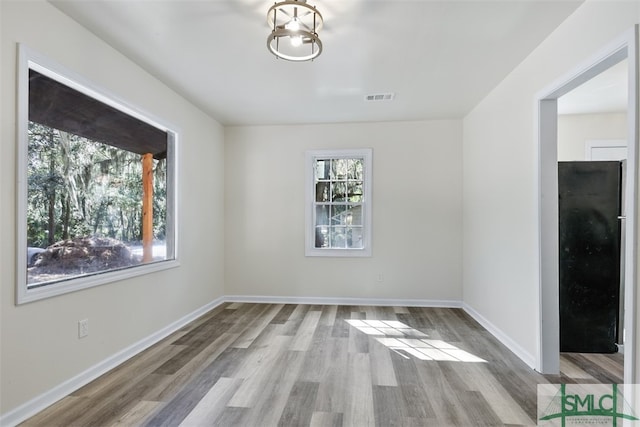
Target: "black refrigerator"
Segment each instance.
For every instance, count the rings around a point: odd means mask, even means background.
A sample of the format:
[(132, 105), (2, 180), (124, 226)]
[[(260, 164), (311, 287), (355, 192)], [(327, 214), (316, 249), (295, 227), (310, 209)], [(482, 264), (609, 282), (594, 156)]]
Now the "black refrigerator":
[(621, 250), (622, 161), (581, 161), (577, 162), (559, 162), (558, 171), (559, 193), (559, 296), (560, 318), (560, 352), (612, 353), (617, 351), (618, 330), (620, 326)]

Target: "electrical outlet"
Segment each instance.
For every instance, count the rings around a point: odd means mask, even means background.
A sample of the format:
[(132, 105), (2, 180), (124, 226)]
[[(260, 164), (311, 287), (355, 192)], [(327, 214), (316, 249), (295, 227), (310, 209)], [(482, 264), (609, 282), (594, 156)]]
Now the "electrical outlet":
[(88, 319), (78, 320), (78, 338), (83, 338), (89, 335), (89, 328)]

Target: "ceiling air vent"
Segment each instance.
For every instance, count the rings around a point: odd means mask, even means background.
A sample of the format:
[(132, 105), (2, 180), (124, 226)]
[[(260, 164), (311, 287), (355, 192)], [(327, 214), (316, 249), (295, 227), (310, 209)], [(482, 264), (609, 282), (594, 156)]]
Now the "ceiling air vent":
[(378, 93), (374, 94), (371, 94), (365, 95), (365, 101), (368, 102), (393, 101), (394, 97), (394, 93)]

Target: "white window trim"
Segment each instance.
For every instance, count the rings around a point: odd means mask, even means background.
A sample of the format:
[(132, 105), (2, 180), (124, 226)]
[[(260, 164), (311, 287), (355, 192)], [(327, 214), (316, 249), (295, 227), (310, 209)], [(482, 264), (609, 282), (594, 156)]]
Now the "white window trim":
[[(16, 305), (27, 303), (84, 289), (172, 268), (179, 267), (178, 252), (177, 170), (178, 162), (178, 129), (147, 113), (90, 82), (81, 76), (67, 69), (41, 54), (22, 44), (18, 44), (17, 139), (18, 160), (17, 164), (16, 251)], [(29, 80), (29, 69), (35, 70), (123, 112), (168, 133), (167, 155), (172, 161), (168, 162), (167, 183), (168, 195), (173, 194), (167, 199), (166, 240), (167, 254), (173, 258), (118, 270), (101, 272), (29, 289), (27, 282), (27, 263), (26, 259), (27, 247), (27, 200), (28, 184), (27, 180)]]
[[(305, 256), (336, 257), (372, 257), (372, 148), (365, 149), (325, 150), (313, 150), (305, 152)], [(315, 190), (315, 160), (329, 158), (364, 158), (364, 184), (362, 205), (363, 209), (363, 248), (359, 249), (351, 248), (338, 249), (330, 248), (323, 249), (315, 247), (315, 202), (314, 198)]]

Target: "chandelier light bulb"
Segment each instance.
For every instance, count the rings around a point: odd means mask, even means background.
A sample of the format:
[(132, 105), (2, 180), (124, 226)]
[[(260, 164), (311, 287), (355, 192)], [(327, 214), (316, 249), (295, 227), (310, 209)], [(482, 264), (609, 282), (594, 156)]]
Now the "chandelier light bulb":
[(296, 36), (292, 36), (290, 37), (291, 43), (292, 46), (297, 47), (301, 46), (303, 42), (302, 37), (303, 36), (297, 35)]
[(288, 22), (285, 26), (285, 28), (292, 31), (296, 31), (300, 30), (300, 23), (297, 17), (294, 17), (293, 19)]

